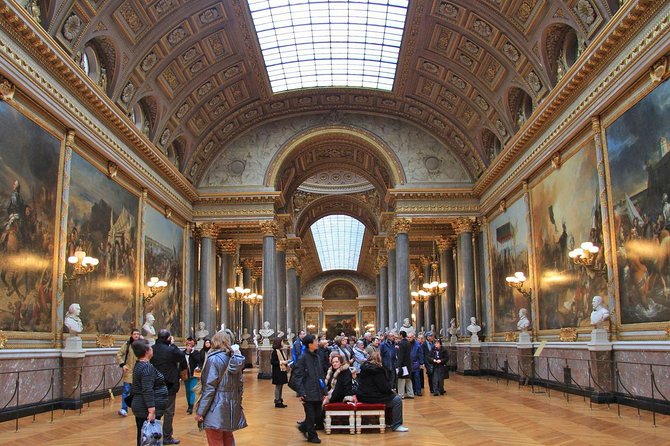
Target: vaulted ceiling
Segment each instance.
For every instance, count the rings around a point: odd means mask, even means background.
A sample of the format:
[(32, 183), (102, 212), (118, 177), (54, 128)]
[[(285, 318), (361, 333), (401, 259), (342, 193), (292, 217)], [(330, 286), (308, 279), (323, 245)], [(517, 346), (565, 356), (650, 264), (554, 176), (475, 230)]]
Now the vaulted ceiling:
[[(76, 61), (93, 50), (95, 60), (86, 68), (117, 105), (127, 113), (141, 113), (146, 118), (140, 124), (159, 150), (164, 151), (190, 181), (197, 183), (209, 163), (239, 135), (270, 120), (309, 113), (335, 110), (386, 115), (414, 123), (433, 134), (458, 156), (475, 179), (495, 160), (500, 147), (521, 127), (518, 117), (526, 94), (535, 106), (555, 86), (561, 68), (556, 66), (565, 36), (571, 29), (581, 50), (602, 29), (618, 6), (618, 0), (441, 0), (427, 1), (410, 0), (394, 88), (389, 92), (367, 89), (338, 88), (298, 90), (273, 95), (246, 0), (124, 0), (67, 0), (43, 2), (42, 23)], [(488, 149), (496, 138), (499, 142), (497, 151)]]

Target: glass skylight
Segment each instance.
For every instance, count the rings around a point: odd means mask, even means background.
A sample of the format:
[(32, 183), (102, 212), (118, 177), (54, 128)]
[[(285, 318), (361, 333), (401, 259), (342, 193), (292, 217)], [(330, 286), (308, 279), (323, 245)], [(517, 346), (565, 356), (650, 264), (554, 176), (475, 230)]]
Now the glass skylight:
[(313, 87), (359, 87), (392, 90), (409, 0), (248, 0), (273, 92)]
[(321, 218), (310, 227), (323, 271), (332, 270), (357, 270), (365, 228), (363, 224), (351, 217), (344, 215), (332, 215)]

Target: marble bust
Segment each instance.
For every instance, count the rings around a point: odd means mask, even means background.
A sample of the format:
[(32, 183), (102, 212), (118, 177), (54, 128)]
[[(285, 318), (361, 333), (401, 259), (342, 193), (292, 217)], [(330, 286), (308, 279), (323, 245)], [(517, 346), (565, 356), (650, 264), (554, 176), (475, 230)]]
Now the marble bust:
[(253, 342), (256, 348), (260, 347), (259, 346), (258, 340), (259, 336), (258, 331), (255, 327), (253, 330)]
[(452, 318), (450, 322), (450, 325), (446, 332), (450, 335), (450, 341), (453, 345), (457, 342), (458, 338), (459, 327), (456, 326), (456, 319)]
[(412, 334), (416, 334), (416, 332), (414, 328), (411, 324), (409, 318), (405, 318), (404, 317), (403, 324), (400, 329), (400, 331), (405, 331), (407, 335)]
[(64, 318), (64, 331), (65, 331), (71, 334), (71, 336), (76, 336), (83, 331), (83, 323), (79, 316), (81, 312), (81, 308), (78, 303), (74, 303), (69, 306), (67, 313)]
[(249, 339), (251, 338), (251, 334), (248, 333), (248, 329), (243, 327), (243, 331), (241, 337), (241, 348), (248, 348), (249, 346)]
[(471, 324), (467, 327), (467, 331), (471, 333), (471, 341), (469, 341), (473, 344), (477, 344), (479, 343), (478, 332), (481, 331), (481, 327), (478, 325), (475, 317), (471, 317), (470, 320)]
[(610, 312), (603, 304), (603, 298), (597, 295), (593, 297), (592, 303), (593, 309), (591, 316), (591, 324), (594, 328), (598, 329), (602, 329), (605, 322), (609, 320), (610, 316)]
[(263, 324), (263, 328), (258, 331), (262, 338), (261, 346), (264, 347), (270, 347), (270, 342), (269, 338), (274, 334), (274, 330), (271, 329), (269, 321), (265, 321)]
[(155, 319), (154, 315), (151, 313), (147, 313), (145, 316), (145, 321), (142, 327), (142, 331), (144, 338), (148, 340), (151, 344), (155, 344), (155, 339), (156, 333), (154, 325)]
[(530, 321), (527, 317), (527, 311), (524, 307), (519, 310), (519, 319), (517, 323), (517, 328), (519, 331), (526, 332), (530, 326)]

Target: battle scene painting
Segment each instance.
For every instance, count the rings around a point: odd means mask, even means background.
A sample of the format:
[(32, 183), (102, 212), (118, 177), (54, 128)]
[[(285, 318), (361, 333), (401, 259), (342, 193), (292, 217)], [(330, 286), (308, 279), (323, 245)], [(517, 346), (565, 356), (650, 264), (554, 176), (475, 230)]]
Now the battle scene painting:
[(144, 284), (152, 277), (156, 277), (168, 283), (166, 288), (155, 296), (144, 308), (145, 313), (151, 312), (155, 318), (155, 326), (169, 329), (172, 335), (178, 337), (182, 336), (183, 327), (183, 272), (182, 257), (183, 229), (162, 215), (151, 206), (147, 206), (144, 219), (145, 227)]
[(84, 333), (128, 334), (135, 323), (135, 285), (137, 254), (136, 240), (137, 220), (139, 201), (137, 197), (109, 178), (74, 152), (72, 159), (68, 222), (67, 248), (66, 255), (71, 256), (78, 250), (84, 250), (87, 256), (98, 258), (99, 264), (96, 270), (80, 278), (65, 288), (65, 308), (76, 301), (82, 308), (81, 318), (84, 322)]
[(325, 322), (327, 331), (326, 335), (328, 339), (332, 339), (336, 336), (339, 336), (342, 332), (347, 336), (356, 336), (356, 315), (352, 314), (344, 314), (340, 315), (325, 315)]
[[(531, 314), (530, 300), (517, 291), (508, 286), (505, 279), (517, 272), (521, 272), (528, 276), (529, 272), (528, 249), (529, 243), (528, 210), (524, 199), (519, 199), (502, 213), (490, 222), (489, 232), (491, 251), (490, 250), (492, 271), (491, 277), (492, 283), (494, 323), (494, 331), (499, 333), (516, 330), (519, 310), (524, 307)], [(529, 283), (524, 286), (529, 288)]]
[(617, 268), (622, 324), (670, 321), (670, 198), (670, 122), (668, 118), (670, 111), (670, 82), (666, 81), (620, 117), (606, 129), (606, 136), (612, 189), (611, 194), (614, 213), (613, 220), (617, 260)]
[[(535, 271), (540, 290), (535, 290), (539, 305), (539, 328), (543, 330), (569, 327), (590, 326), (591, 303), (593, 295), (602, 295), (607, 303), (606, 282), (604, 278), (575, 265), (567, 253), (588, 241), (602, 248), (602, 223), (594, 143), (590, 141), (531, 190), (533, 244), (535, 255)], [(605, 250), (601, 249), (598, 255), (602, 256)]]
[(51, 332), (53, 283), (52, 274), (56, 215), (60, 141), (29, 119), (4, 102), (0, 102), (0, 330)]

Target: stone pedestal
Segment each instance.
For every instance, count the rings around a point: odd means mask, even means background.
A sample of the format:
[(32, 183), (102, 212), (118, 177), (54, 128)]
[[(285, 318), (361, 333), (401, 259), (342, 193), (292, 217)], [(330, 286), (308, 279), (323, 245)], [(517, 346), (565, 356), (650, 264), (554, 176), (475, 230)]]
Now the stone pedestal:
[(251, 368), (256, 365), (257, 351), (255, 345), (250, 347), (239, 348), (241, 353), (245, 358), (245, 368)]
[(517, 345), (517, 355), (519, 375), (519, 382), (524, 385), (529, 384), (533, 376), (533, 351), (531, 343), (521, 343), (521, 340)]
[(81, 398), (82, 381), (82, 368), (85, 356), (85, 352), (82, 347), (82, 339), (78, 336), (70, 336), (65, 339), (65, 346), (61, 353), (62, 359), (62, 383), (63, 405), (63, 409), (78, 409), (82, 406), (83, 402)]
[(591, 398), (593, 402), (600, 403), (609, 403), (614, 401), (615, 378), (614, 369), (612, 344), (608, 339), (608, 334), (606, 330), (601, 328), (592, 329), (591, 340), (588, 345), (591, 363), (590, 368), (591, 377), (590, 384), (593, 389)]
[(462, 344), (457, 344), (457, 373), (467, 375), (480, 375), (480, 345)]
[(258, 379), (271, 379), (272, 375), (271, 370), (271, 359), (272, 349), (270, 348), (268, 349), (261, 347), (259, 349), (259, 371), (257, 375)]
[(458, 357), (456, 344), (451, 344), (447, 346), (448, 358), (448, 368), (453, 371), (456, 370), (457, 366), (457, 357)]

